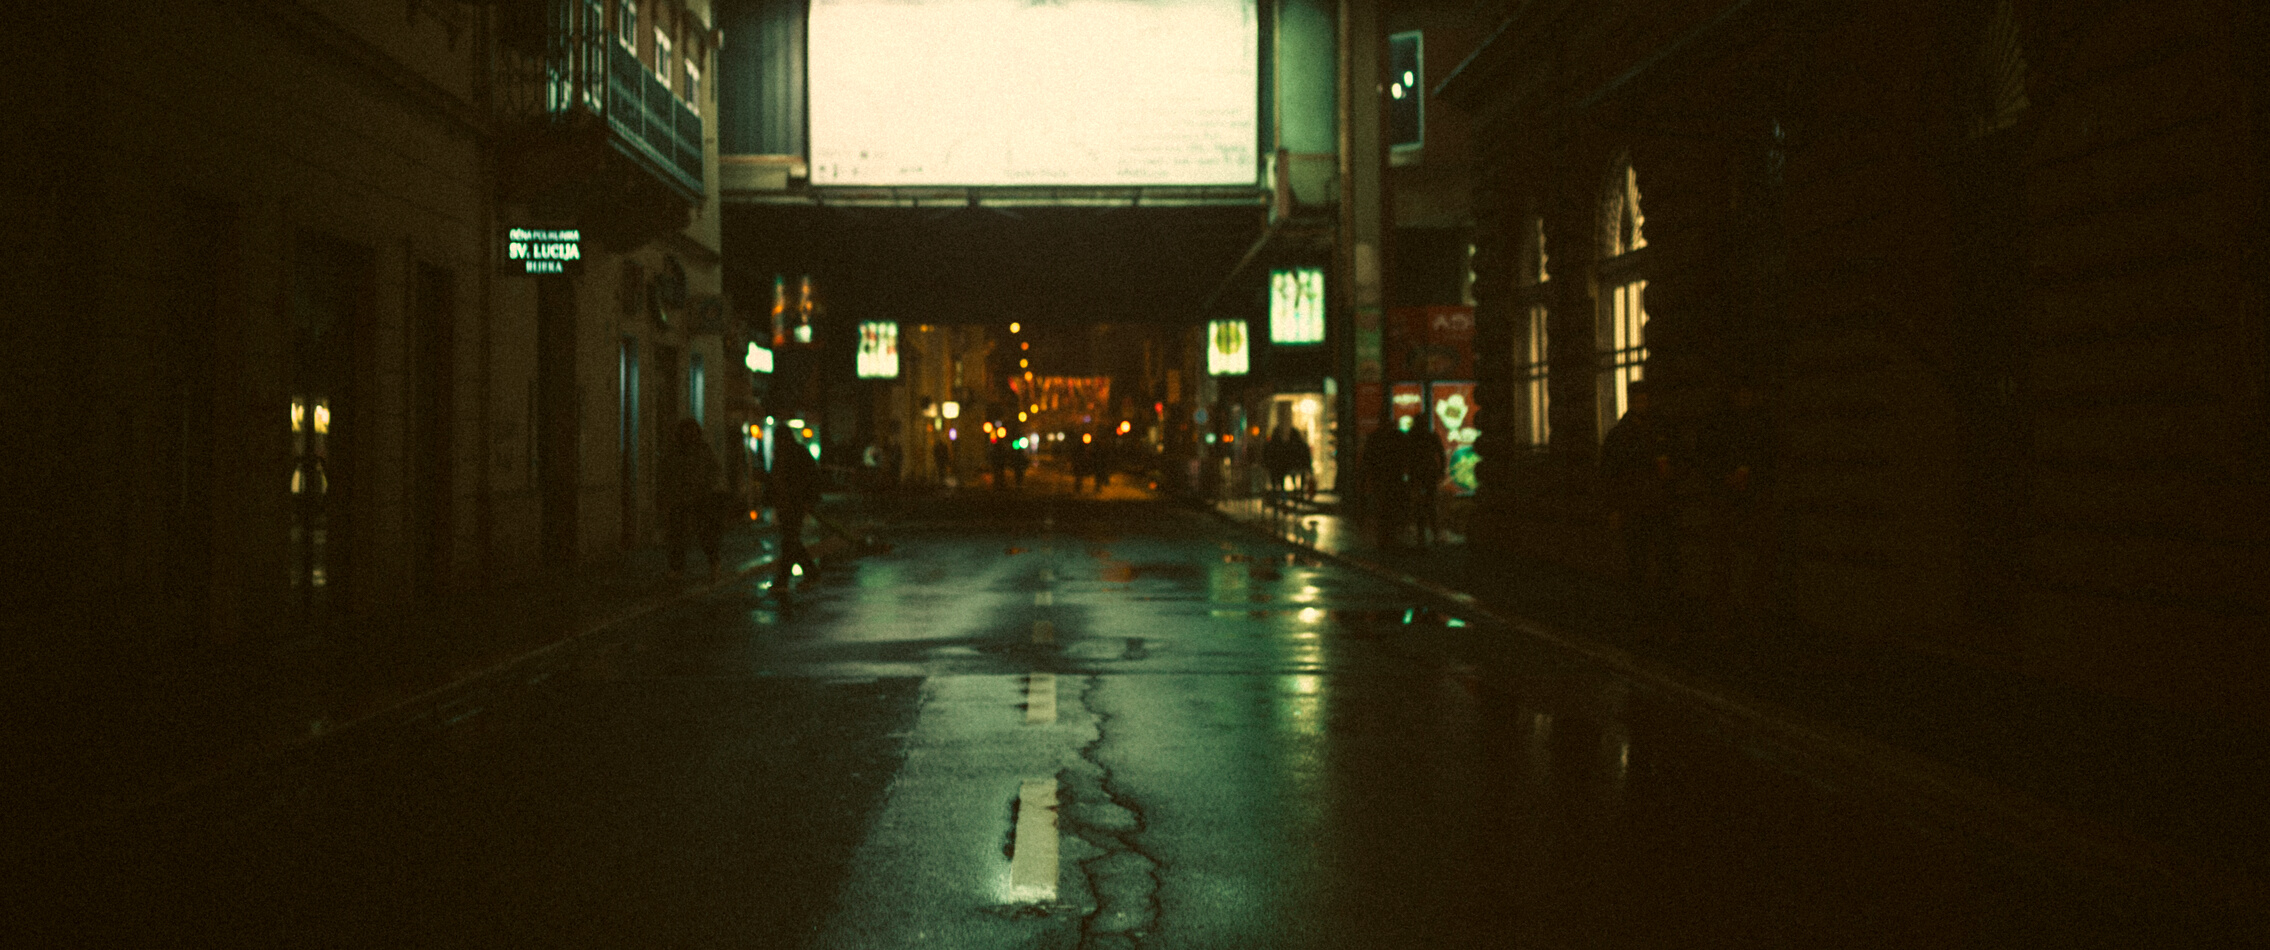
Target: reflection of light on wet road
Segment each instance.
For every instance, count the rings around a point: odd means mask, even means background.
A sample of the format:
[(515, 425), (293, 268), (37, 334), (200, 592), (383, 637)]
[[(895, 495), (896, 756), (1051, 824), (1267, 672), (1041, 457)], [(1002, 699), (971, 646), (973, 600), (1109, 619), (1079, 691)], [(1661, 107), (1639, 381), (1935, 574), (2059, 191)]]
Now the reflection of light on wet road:
[(1299, 620), (1303, 623), (1313, 624), (1321, 621), (1326, 614), (1322, 609), (1311, 607), (1301, 609), (1298, 614)]

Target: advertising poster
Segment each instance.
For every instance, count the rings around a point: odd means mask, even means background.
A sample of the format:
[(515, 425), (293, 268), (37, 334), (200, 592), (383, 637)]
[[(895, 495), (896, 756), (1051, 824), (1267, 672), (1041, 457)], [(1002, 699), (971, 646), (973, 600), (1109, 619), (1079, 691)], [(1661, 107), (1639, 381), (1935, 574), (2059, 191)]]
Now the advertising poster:
[(1410, 419), (1412, 431), (1425, 427), (1427, 413), (1423, 386), (1419, 383), (1394, 383), (1390, 390), (1390, 425), (1398, 429), (1405, 428), (1403, 420)]
[(1436, 433), (1443, 445), (1446, 463), (1446, 478), (1441, 489), (1445, 494), (1463, 496), (1474, 494), (1478, 487), (1475, 469), (1479, 459), (1473, 446), (1480, 432), (1475, 426), (1474, 383), (1470, 381), (1432, 383), (1430, 387), (1429, 409)]
[(1391, 378), (1410, 380), (1470, 378), (1473, 374), (1473, 308), (1469, 306), (1437, 305), (1392, 308), (1388, 313), (1385, 346), (1387, 371)]

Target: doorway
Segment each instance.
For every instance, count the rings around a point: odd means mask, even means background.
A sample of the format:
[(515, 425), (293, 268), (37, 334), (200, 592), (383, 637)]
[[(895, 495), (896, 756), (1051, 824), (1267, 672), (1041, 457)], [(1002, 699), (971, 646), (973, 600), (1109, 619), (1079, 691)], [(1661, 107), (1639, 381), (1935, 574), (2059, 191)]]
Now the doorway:
[(638, 542), (638, 510), (640, 390), (640, 371), (638, 345), (636, 337), (624, 336), (620, 343), (618, 370), (618, 433), (620, 528), (619, 542), (624, 549), (635, 548)]
[(450, 575), (454, 542), (454, 444), (455, 337), (454, 278), (448, 270), (421, 262), (415, 268), (413, 329), (412, 430), (416, 448), (413, 458), (415, 513), (413, 583), (416, 594), (429, 597), (444, 591)]
[(557, 569), (574, 565), (578, 546), (578, 501), (580, 421), (580, 393), (575, 382), (577, 304), (574, 284), (565, 276), (538, 277), (538, 313), (535, 436), (538, 486), (541, 502), (541, 543), (545, 564)]
[(216, 355), (224, 269), (235, 268), (233, 219), (223, 206), (195, 199), (178, 200), (166, 219), (174, 223), (162, 264), (164, 335), (156, 366), (163, 398), (152, 408), (157, 417), (150, 461), (160, 497), (156, 506), (160, 535), (152, 575), (167, 628), (189, 644), (206, 642), (213, 638), (214, 510)]
[(296, 241), (292, 295), (292, 351), (289, 410), (293, 459), (289, 482), (292, 510), (289, 531), (291, 589), (302, 628), (309, 632), (329, 624), (349, 607), (354, 575), (357, 446), (361, 421), (356, 400), (356, 342), (368, 312), (374, 278), (373, 258), (370, 249), (309, 231)]

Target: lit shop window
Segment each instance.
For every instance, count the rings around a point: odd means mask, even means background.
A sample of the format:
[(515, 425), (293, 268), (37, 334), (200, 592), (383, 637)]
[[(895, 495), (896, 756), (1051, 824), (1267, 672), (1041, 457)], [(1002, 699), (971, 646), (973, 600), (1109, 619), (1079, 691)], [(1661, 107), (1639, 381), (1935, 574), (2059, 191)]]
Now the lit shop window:
[(1524, 444), (1540, 448), (1548, 445), (1550, 440), (1549, 403), (1549, 362), (1548, 311), (1544, 304), (1533, 304), (1527, 308), (1523, 359), (1521, 363), (1520, 417)]
[(1641, 253), (1646, 247), (1636, 172), (1628, 159), (1620, 163), (1610, 189), (1604, 215), (1603, 256), (1600, 271), (1603, 292), (1596, 340), (1599, 348), (1598, 432), (1602, 437), (1627, 409), (1630, 383), (1643, 378), (1646, 359), (1645, 256)]
[(1523, 324), (1516, 340), (1515, 364), (1521, 381), (1517, 394), (1517, 412), (1523, 444), (1541, 449), (1550, 443), (1549, 384), (1550, 358), (1549, 317), (1549, 274), (1542, 217), (1532, 215), (1525, 220), (1520, 239), (1516, 288)]

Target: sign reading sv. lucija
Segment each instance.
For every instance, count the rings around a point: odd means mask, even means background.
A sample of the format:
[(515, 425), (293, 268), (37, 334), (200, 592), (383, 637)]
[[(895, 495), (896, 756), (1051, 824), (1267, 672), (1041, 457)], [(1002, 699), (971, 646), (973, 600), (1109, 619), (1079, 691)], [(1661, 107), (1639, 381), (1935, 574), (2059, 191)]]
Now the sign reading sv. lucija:
[(512, 275), (540, 275), (581, 273), (582, 267), (582, 239), (579, 229), (537, 229), (516, 227), (507, 229), (504, 259), (505, 272)]
[(1208, 334), (1207, 365), (1209, 376), (1245, 375), (1249, 370), (1250, 341), (1245, 320), (1214, 320), (1209, 323)]

